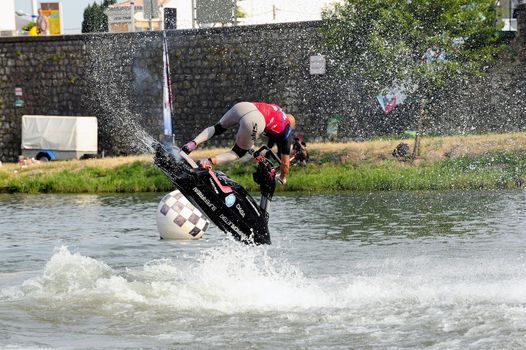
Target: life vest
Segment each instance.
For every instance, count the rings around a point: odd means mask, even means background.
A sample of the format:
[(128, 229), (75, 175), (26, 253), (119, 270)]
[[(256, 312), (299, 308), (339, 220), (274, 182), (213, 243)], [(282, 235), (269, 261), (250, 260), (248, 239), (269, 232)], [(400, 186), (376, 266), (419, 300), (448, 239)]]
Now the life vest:
[(280, 107), (274, 104), (270, 104), (259, 102), (255, 102), (254, 104), (264, 117), (266, 126), (264, 131), (267, 135), (272, 136), (277, 136), (283, 133), (286, 129), (290, 130), (291, 129), (286, 127), (291, 124), (285, 113)]

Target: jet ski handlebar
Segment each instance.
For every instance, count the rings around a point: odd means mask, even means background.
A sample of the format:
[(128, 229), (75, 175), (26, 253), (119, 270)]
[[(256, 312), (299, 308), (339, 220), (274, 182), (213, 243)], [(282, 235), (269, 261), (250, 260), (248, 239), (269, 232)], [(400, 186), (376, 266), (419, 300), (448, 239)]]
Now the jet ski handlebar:
[[(254, 151), (253, 148), (249, 151), (258, 163), (262, 162), (269, 163), (266, 165), (270, 165), (273, 169), (277, 169), (281, 164), (280, 160), (274, 152), (267, 146), (263, 146), (258, 149)], [(274, 164), (275, 161), (278, 164)], [(264, 153), (262, 152), (265, 151)]]

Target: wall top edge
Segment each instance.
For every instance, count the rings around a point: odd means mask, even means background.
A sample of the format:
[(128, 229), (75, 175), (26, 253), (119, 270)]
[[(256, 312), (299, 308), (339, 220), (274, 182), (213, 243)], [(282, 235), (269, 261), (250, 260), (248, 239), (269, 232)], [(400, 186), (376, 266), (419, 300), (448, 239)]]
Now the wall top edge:
[[(306, 21), (302, 22), (295, 22), (268, 24), (210, 28), (186, 29), (166, 30), (167, 37), (189, 36), (196, 35), (219, 34), (224, 34), (250, 32), (262, 30), (268, 31), (286, 29), (318, 28), (322, 26), (323, 21)], [(66, 34), (62, 35), (36, 36), (10, 36), (0, 37), (0, 44), (7, 43), (47, 42), (86, 41), (94, 38), (115, 37), (156, 37), (162, 35), (163, 31), (147, 31), (143, 32), (107, 33)]]

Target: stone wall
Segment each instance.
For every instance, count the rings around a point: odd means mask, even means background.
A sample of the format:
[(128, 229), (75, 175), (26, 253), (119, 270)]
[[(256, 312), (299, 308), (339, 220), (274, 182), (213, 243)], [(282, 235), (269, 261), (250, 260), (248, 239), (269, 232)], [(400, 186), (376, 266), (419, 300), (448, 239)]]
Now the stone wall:
[[(20, 152), (21, 130), (21, 115), (26, 114), (63, 115), (83, 115), (87, 112), (81, 105), (82, 98), (88, 90), (85, 81), (81, 79), (85, 73), (87, 63), (84, 59), (85, 42), (83, 37), (72, 37), (58, 36), (41, 38), (1, 38), (0, 43), (0, 160), (16, 160)], [(15, 108), (15, 86), (23, 88), (23, 107)]]
[[(236, 102), (260, 100), (276, 103), (297, 116), (298, 128), (308, 141), (326, 139), (328, 121), (338, 116), (338, 140), (361, 139), (415, 127), (415, 106), (410, 103), (385, 116), (379, 107), (374, 96), (361, 90), (359, 82), (337, 78), (328, 59), (327, 75), (315, 76), (309, 74), (309, 56), (322, 52), (318, 30), (320, 21), (288, 24), (175, 31), (167, 31), (174, 102), (173, 128), (177, 143), (186, 142), (203, 128), (214, 123)], [(20, 152), (21, 114), (68, 115), (96, 115), (99, 121), (99, 149), (107, 154), (123, 154), (147, 151), (151, 137), (158, 139), (162, 131), (162, 32), (143, 32), (40, 37), (0, 38), (0, 161), (14, 161)], [(451, 88), (432, 102), (426, 130), (438, 133), (475, 132), (506, 130), (521, 130), (526, 127), (524, 99), (526, 95), (526, 67), (523, 47), (515, 45), (490, 71), (486, 78), (472, 80)], [(207, 143), (211, 145), (231, 145), (233, 130)], [(23, 87), (24, 107), (15, 108), (15, 86)]]

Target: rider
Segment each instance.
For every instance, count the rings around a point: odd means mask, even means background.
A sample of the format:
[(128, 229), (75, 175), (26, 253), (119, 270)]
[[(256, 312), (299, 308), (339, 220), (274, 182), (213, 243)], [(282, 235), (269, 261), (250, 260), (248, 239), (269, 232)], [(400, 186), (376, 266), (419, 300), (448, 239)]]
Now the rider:
[(234, 147), (229, 151), (210, 158), (201, 159), (198, 163), (201, 167), (209, 168), (213, 165), (220, 164), (225, 164), (236, 160), (244, 156), (254, 145), (257, 138), (263, 133), (269, 137), (269, 145), (277, 144), (278, 150), (281, 159), (280, 174), (278, 179), (282, 184), (286, 183), (286, 177), (288, 173), (290, 164), (290, 152), (292, 136), (291, 133), (295, 126), (295, 118), (290, 114), (286, 114), (278, 105), (259, 102), (240, 102), (235, 104), (232, 108), (225, 113), (218, 123), (205, 129), (191, 141), (187, 143), (181, 148), (184, 152), (189, 153), (196, 149), (199, 144), (208, 140), (214, 136), (219, 135), (238, 124), (240, 125), (236, 135)]

